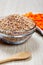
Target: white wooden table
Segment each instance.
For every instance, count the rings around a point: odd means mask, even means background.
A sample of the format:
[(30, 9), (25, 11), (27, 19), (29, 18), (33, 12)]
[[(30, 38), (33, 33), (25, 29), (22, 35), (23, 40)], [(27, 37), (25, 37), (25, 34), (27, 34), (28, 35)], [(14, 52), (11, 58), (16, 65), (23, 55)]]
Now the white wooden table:
[[(29, 60), (25, 60), (25, 61), (15, 61), (15, 62), (13, 61), (13, 62), (5, 63), (5, 64), (2, 64), (2, 65), (43, 65), (43, 37), (41, 36), (38, 33), (35, 32), (32, 36), (28, 41), (20, 45), (17, 45), (17, 46), (16, 45), (5, 45), (5, 44), (1, 44), (1, 42), (0, 42), (0, 59), (4, 59), (4, 58), (8, 57), (16, 53), (20, 52), (20, 51), (31, 51), (32, 52), (32, 59), (29, 61)], [(42, 12), (43, 13), (43, 0), (0, 0), (0, 18), (1, 16), (5, 16), (13, 13), (19, 13), (19, 14), (22, 14), (27, 12), (32, 11), (32, 12), (36, 12), (37, 13), (37, 12)], [(1, 64), (0, 65), (1, 65)]]

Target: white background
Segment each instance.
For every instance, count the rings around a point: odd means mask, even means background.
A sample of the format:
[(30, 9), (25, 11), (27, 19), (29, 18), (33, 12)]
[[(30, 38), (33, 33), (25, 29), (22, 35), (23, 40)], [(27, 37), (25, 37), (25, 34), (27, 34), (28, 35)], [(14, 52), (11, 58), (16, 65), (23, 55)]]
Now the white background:
[(43, 12), (43, 0), (0, 0), (0, 16), (7, 15), (12, 13), (16, 13), (15, 12), (20, 14), (23, 13), (31, 11), (34, 12)]
[[(28, 52), (28, 50), (32, 52), (32, 59), (30, 61), (26, 61), (14, 62), (3, 64), (4, 65), (25, 65), (23, 64), (28, 65), (43, 65), (43, 37), (36, 33), (34, 33), (30, 39), (29, 39), (27, 43), (28, 43), (30, 44), (26, 44), (27, 45), (27, 47), (23, 47), (25, 46), (25, 43), (24, 45), (21, 45), (21, 47), (17, 46), (18, 47), (13, 46), (9, 46), (11, 47), (4, 45), (0, 44), (0, 58), (3, 58), (8, 56), (14, 53), (15, 53), (15, 48), (16, 49), (20, 50), (24, 51), (22, 50), (27, 50)], [(21, 14), (32, 11), (34, 13), (42, 12), (43, 14), (43, 0), (0, 0), (0, 17), (3, 16), (5, 16), (13, 13), (17, 13)], [(17, 53), (18, 51), (17, 50), (16, 51)]]

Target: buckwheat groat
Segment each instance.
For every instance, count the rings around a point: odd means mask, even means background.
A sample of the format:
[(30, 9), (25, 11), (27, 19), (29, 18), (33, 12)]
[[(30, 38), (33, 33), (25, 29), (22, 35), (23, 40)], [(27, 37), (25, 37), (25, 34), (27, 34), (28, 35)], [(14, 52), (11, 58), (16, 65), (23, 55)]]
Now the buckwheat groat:
[(14, 32), (15, 30), (15, 32), (19, 31), (22, 32), (27, 30), (31, 30), (29, 29), (33, 28), (34, 24), (32, 20), (31, 19), (24, 16), (23, 16), (16, 14), (12, 14), (14, 15), (10, 15), (2, 19), (0, 19), (0, 30), (1, 32), (5, 32), (5, 30), (7, 34), (8, 33), (11, 31)]

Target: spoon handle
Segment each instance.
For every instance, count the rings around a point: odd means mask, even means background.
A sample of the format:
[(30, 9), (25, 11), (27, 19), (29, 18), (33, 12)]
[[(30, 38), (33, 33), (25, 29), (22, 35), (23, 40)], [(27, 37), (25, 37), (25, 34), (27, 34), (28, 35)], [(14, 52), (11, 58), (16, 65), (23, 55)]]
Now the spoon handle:
[(0, 60), (0, 64), (13, 61), (22, 60), (23, 60), (23, 58), (17, 57), (12, 56), (12, 57), (7, 58), (2, 60)]
[(24, 60), (31, 57), (31, 53), (29, 52), (20, 52), (22, 53), (18, 53), (12, 56), (2, 60), (0, 60), (0, 64), (1, 64), (12, 61)]

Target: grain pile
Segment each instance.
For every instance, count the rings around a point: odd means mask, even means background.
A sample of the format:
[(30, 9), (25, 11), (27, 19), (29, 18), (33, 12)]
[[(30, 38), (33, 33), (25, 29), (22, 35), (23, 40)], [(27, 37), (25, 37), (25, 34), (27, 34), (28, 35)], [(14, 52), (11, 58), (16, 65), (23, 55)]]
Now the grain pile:
[(4, 18), (0, 19), (0, 30), (1, 32), (5, 32), (5, 30), (7, 34), (8, 33), (12, 31), (12, 32), (17, 31), (15, 32), (19, 31), (22, 32), (28, 30), (30, 30), (32, 27), (33, 29), (34, 23), (31, 19), (24, 16), (23, 16), (16, 14), (12, 14), (14, 15), (10, 15)]

